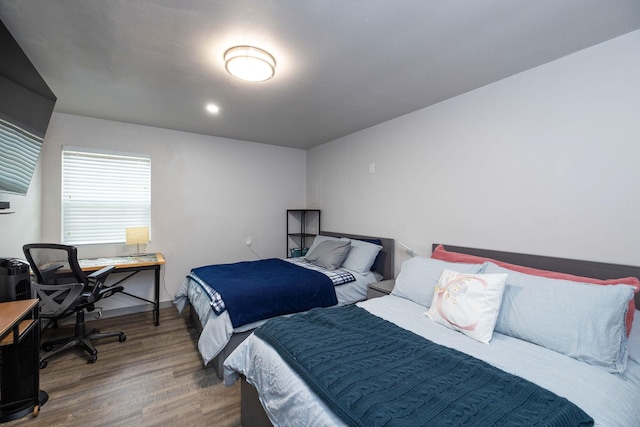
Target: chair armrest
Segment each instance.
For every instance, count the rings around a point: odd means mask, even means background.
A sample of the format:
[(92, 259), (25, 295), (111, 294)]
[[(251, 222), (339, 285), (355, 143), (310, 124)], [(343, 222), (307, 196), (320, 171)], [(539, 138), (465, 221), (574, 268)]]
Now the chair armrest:
[(108, 266), (94, 272), (87, 276), (88, 279), (95, 282), (102, 281), (114, 270), (115, 270), (115, 266)]
[(44, 275), (54, 272), (63, 267), (63, 264), (53, 264), (40, 269), (41, 273)]
[(106, 298), (111, 296), (116, 293), (121, 292), (125, 291), (124, 290), (123, 286), (112, 286), (108, 287), (102, 287), (99, 292), (99, 297), (98, 299)]
[(104, 289), (110, 289), (110, 287), (103, 288), (103, 285), (106, 280), (107, 276), (114, 270), (115, 270), (115, 266), (107, 266), (87, 276), (89, 283), (90, 283), (89, 287), (90, 291), (85, 297), (88, 303), (93, 303), (99, 300), (103, 297), (109, 296), (112, 292), (105, 292)]
[(42, 277), (42, 281), (45, 283), (48, 283), (52, 275), (58, 270), (64, 266), (63, 264), (54, 264), (50, 265), (40, 269), (40, 273)]

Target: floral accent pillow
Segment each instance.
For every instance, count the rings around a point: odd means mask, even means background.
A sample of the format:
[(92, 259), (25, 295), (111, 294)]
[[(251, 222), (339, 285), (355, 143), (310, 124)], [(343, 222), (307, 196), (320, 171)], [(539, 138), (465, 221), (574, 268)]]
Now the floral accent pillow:
[(480, 342), (488, 344), (491, 339), (501, 305), (507, 274), (474, 274), (460, 273), (450, 270), (444, 270), (434, 289), (433, 299), (429, 311), (423, 313), (432, 320), (449, 328), (460, 332)]

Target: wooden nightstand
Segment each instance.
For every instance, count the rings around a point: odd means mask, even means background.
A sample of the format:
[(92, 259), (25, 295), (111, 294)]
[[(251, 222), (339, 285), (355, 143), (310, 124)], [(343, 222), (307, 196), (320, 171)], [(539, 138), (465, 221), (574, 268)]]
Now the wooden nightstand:
[(370, 299), (387, 295), (389, 295), (393, 289), (395, 284), (395, 278), (390, 280), (386, 280), (372, 283), (368, 285), (367, 295), (367, 299)]

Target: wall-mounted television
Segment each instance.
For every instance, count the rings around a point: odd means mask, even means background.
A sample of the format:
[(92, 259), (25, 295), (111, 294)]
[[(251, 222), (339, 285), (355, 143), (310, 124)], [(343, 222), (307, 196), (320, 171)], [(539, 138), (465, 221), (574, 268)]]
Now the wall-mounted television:
[(26, 194), (34, 171), (55, 103), (57, 99), (4, 24), (0, 20), (0, 193)]

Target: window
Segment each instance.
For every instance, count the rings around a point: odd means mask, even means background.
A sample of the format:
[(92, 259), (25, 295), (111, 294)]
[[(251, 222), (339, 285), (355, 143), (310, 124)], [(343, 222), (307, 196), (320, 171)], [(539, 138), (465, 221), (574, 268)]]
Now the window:
[(62, 156), (62, 241), (66, 244), (100, 244), (125, 242), (125, 229), (129, 227), (150, 227), (150, 179), (151, 161), (148, 155), (102, 151), (64, 146)]

